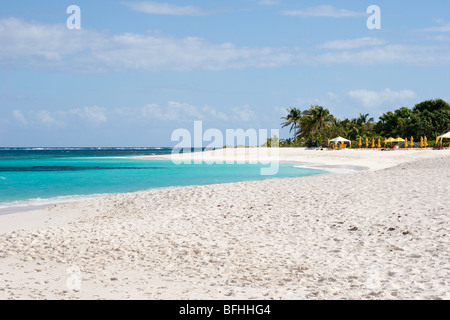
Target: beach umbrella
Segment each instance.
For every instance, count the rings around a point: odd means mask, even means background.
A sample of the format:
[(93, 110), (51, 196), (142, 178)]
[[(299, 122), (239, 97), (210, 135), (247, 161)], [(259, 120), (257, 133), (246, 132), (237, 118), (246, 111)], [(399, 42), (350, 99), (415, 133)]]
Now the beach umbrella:
[(414, 142), (414, 139), (411, 135), (410, 142), (410, 147), (413, 147), (414, 145), (413, 140)]
[(367, 137), (365, 143), (366, 144), (366, 148), (368, 148), (369, 144), (368, 139)]
[(381, 141), (382, 140), (378, 139), (378, 148), (381, 148)]
[(362, 145), (361, 136), (359, 139), (358, 146), (361, 147)]
[(427, 137), (425, 135), (424, 140), (424, 147), (426, 148), (428, 145), (427, 141)]
[(328, 141), (329, 145), (330, 143), (334, 143), (333, 146), (337, 148), (338, 147), (340, 142), (341, 144), (342, 149), (343, 147), (347, 142), (351, 147), (351, 141), (347, 139), (341, 137), (337, 137), (337, 138), (332, 139)]
[(423, 137), (421, 137), (420, 146), (420, 148), (423, 148), (424, 147), (424, 143), (422, 142), (424, 142)]
[(373, 137), (372, 141), (372, 145), (371, 148), (375, 148), (375, 140)]
[(408, 141), (405, 137), (405, 143), (404, 147), (407, 148), (408, 148)]
[(342, 144), (348, 143), (351, 144), (351, 141), (347, 139), (340, 137), (339, 137), (329, 140), (329, 142), (338, 144), (340, 142)]
[(444, 139), (445, 138), (449, 138), (450, 140), (450, 132), (447, 133), (440, 136), (439, 137), (439, 138)]
[(440, 136), (437, 138), (441, 140), (441, 143), (444, 143), (444, 139), (450, 139), (450, 132), (447, 132), (447, 133)]

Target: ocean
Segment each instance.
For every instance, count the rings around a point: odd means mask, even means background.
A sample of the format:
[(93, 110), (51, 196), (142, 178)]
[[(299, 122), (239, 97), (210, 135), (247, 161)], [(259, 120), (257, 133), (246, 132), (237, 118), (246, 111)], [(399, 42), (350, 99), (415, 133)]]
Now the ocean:
[(302, 168), (292, 163), (281, 163), (277, 174), (273, 176), (264, 176), (260, 175), (260, 168), (270, 166), (266, 164), (187, 164), (177, 165), (168, 160), (146, 160), (136, 159), (137, 156), (152, 155), (166, 155), (172, 152), (172, 148), (0, 148), (0, 213), (8, 212), (12, 209), (32, 207), (92, 198), (107, 194), (135, 192), (155, 188), (196, 185), (201, 185), (278, 178), (306, 176), (325, 173), (321, 170)]

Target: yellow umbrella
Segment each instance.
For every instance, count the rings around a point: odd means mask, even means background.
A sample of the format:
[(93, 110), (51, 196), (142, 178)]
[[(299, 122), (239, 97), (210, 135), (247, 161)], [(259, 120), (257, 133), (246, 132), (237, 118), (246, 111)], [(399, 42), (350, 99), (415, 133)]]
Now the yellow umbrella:
[(365, 143), (366, 144), (366, 148), (368, 148), (369, 144), (368, 139), (367, 137)]
[(411, 135), (410, 142), (410, 147), (413, 147), (414, 145), (413, 141), (414, 141), (413, 137)]
[(436, 143), (437, 145), (440, 139), (440, 137), (437, 137)]
[(358, 146), (361, 147), (362, 145), (361, 137), (360, 136)]
[(381, 142), (379, 138), (378, 141), (378, 148), (381, 148)]
[(375, 140), (373, 137), (372, 142), (371, 148), (375, 148)]
[(426, 148), (428, 145), (427, 141), (427, 137), (425, 135), (424, 142), (424, 147)]
[(408, 148), (408, 141), (405, 137), (405, 146), (403, 147)]
[(424, 146), (423, 140), (424, 142), (423, 137), (421, 137), (420, 146), (420, 148), (423, 148)]

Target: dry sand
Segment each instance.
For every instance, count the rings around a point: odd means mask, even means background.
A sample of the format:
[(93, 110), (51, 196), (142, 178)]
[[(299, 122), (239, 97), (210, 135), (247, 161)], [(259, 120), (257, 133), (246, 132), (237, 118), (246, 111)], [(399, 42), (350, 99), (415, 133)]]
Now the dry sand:
[[(284, 149), (280, 151), (280, 159), (329, 166), (347, 165), (369, 167), (368, 171), (339, 175), (331, 175), (202, 186), (172, 188), (117, 195), (82, 202), (58, 205), (44, 210), (0, 216), (0, 299), (412, 299), (450, 299), (450, 151), (311, 151)], [(218, 160), (234, 150), (207, 152), (202, 155)]]

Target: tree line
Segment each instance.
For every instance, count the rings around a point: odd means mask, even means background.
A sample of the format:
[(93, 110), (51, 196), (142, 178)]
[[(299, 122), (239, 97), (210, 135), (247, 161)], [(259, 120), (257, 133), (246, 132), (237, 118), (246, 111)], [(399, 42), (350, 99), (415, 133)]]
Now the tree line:
[(287, 109), (287, 115), (282, 120), (281, 126), (289, 128), (293, 138), (281, 139), (280, 146), (305, 146), (309, 147), (326, 145), (330, 139), (340, 136), (354, 141), (360, 138), (381, 139), (392, 137), (408, 138), (412, 137), (417, 141), (426, 136), (431, 140), (444, 133), (450, 131), (450, 105), (442, 99), (422, 101), (412, 108), (404, 107), (384, 113), (377, 122), (368, 114), (359, 114), (358, 118), (340, 120), (333, 116), (328, 109), (321, 106), (315, 105), (306, 110), (291, 107)]

